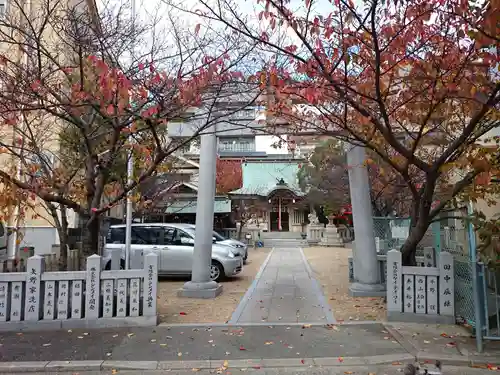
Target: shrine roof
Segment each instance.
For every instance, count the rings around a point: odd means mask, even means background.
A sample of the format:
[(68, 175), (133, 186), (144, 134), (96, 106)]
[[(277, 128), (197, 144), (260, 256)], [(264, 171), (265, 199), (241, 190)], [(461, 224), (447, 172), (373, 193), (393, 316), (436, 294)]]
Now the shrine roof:
[[(274, 191), (281, 189), (286, 189), (298, 196), (304, 195), (299, 186), (297, 176), (300, 162), (289, 161), (277, 162), (256, 162), (248, 161), (242, 163), (243, 185), (240, 189), (230, 192), (231, 195), (256, 195), (266, 197)], [(279, 183), (284, 181), (284, 185)]]

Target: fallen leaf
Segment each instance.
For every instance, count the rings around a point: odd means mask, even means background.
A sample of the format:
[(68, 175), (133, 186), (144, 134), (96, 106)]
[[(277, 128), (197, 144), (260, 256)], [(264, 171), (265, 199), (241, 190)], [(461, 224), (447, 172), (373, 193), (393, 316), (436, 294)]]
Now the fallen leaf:
[(426, 344), (430, 344), (430, 341), (426, 340), (424, 340), (425, 345)]
[(301, 363), (304, 364), (305, 362), (305, 360), (303, 359), (301, 359)]
[(155, 339), (151, 339), (150, 342), (152, 343), (156, 343), (157, 340)]
[(185, 312), (180, 312), (179, 315), (184, 315), (184, 316), (188, 314)]
[(177, 356), (178, 354), (178, 357), (181, 357), (182, 356), (182, 352), (178, 352)]
[(343, 362), (344, 361), (343, 357), (338, 357), (338, 362)]
[(261, 369), (261, 366), (259, 365), (254, 365), (256, 366), (252, 366), (252, 368), (257, 369)]
[(51, 343), (46, 343), (41, 346), (45, 347), (51, 346)]
[(275, 343), (271, 341), (267, 341), (266, 343), (265, 341), (265, 345), (272, 345)]
[(115, 338), (119, 336), (120, 335), (116, 334), (111, 337)]
[(78, 339), (83, 339), (83, 336), (77, 336)]
[(127, 335), (129, 338), (135, 335), (134, 333), (128, 333)]
[(353, 374), (353, 372), (351, 371), (345, 371), (344, 374), (349, 375), (349, 374)]
[(163, 347), (167, 347), (167, 344), (163, 343), (161, 343), (160, 346)]
[(240, 351), (244, 351), (247, 349), (245, 347), (241, 346), (239, 348)]
[(445, 345), (448, 347), (456, 347), (456, 343), (454, 342), (450, 342)]
[(199, 372), (200, 370), (200, 368), (192, 368), (192, 371), (195, 372)]
[(225, 354), (227, 356), (231, 354), (230, 352), (226, 351)]
[(393, 367), (394, 366), (398, 366), (403, 364), (400, 362), (392, 362)]
[(385, 335), (384, 340), (388, 340), (391, 338), (387, 336), (386, 337)]
[(311, 328), (312, 325), (310, 324), (305, 324), (301, 327), (304, 329), (305, 328)]
[(111, 373), (113, 374), (111, 375), (114, 375), (118, 373), (119, 372), (115, 369), (112, 369)]
[(446, 333), (441, 333), (442, 334), (439, 336), (444, 337), (446, 338), (449, 337)]
[(226, 359), (223, 363), (223, 367), (228, 368), (229, 366), (229, 364), (227, 360)]
[(213, 343), (214, 340), (209, 340), (208, 343)]

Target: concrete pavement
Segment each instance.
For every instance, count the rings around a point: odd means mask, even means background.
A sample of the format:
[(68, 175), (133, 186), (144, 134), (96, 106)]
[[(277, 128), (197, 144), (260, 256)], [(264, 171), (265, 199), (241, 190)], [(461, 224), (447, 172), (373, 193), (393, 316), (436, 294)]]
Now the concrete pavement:
[[(193, 375), (194, 373), (200, 375), (210, 375), (217, 374), (228, 375), (242, 372), (244, 374), (259, 375), (344, 375), (348, 374), (357, 375), (365, 375), (369, 374), (376, 375), (402, 375), (401, 366), (385, 365), (377, 366), (340, 366), (317, 368), (313, 367), (303, 368), (277, 368), (255, 369), (251, 368), (243, 370), (229, 367), (225, 370), (207, 370), (201, 369), (176, 370), (175, 372), (162, 370), (144, 370), (140, 371), (134, 370), (126, 370), (78, 371), (78, 375), (163, 375), (167, 374), (184, 375)], [(464, 375), (491, 375), (492, 371), (487, 369), (467, 368), (453, 366), (449, 366), (444, 368), (443, 374)], [(45, 375), (48, 372), (19, 372), (16, 374)], [(58, 372), (57, 375), (75, 375), (75, 372)]]
[(253, 323), (295, 323), (299, 322), (316, 323), (336, 323), (335, 319), (319, 284), (315, 279), (308, 263), (301, 248), (274, 248), (262, 266), (256, 278), (230, 319), (230, 324)]

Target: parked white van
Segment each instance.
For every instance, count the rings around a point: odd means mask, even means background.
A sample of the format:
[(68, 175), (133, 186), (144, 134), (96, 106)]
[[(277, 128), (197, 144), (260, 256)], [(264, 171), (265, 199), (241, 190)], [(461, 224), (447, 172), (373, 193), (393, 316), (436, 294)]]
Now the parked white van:
[(0, 221), (0, 262), (7, 260), (8, 256), (7, 250), (8, 242), (8, 230), (2, 221)]

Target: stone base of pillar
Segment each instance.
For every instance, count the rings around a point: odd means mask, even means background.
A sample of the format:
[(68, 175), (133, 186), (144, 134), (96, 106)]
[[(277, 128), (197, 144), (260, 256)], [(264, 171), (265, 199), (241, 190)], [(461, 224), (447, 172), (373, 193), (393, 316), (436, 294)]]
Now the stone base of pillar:
[(320, 246), (335, 247), (345, 247), (345, 245), (339, 233), (338, 232), (337, 227), (333, 225), (327, 225), (324, 232), (320, 242), (319, 243)]
[(350, 285), (349, 290), (349, 295), (353, 297), (386, 297), (387, 293), (385, 285), (381, 284), (366, 284), (358, 282), (355, 282)]
[(214, 298), (221, 294), (223, 290), (223, 285), (219, 284), (214, 281), (204, 282), (197, 282), (189, 281), (184, 284), (183, 288), (179, 289), (177, 293), (178, 297), (207, 299)]

